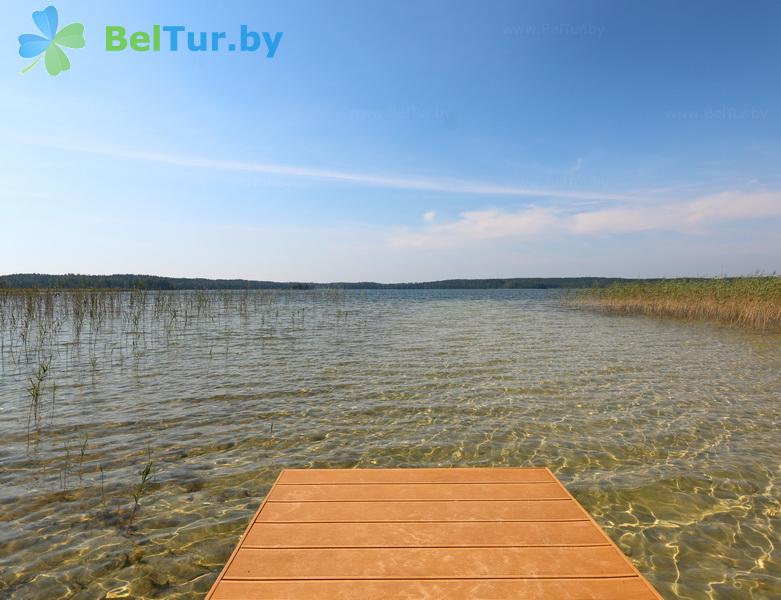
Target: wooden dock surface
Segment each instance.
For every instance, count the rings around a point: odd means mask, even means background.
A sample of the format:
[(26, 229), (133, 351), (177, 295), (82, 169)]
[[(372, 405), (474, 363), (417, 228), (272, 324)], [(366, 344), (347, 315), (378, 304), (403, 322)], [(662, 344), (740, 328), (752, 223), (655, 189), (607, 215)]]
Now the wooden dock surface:
[(207, 596), (207, 600), (296, 599), (488, 598), (492, 599), (543, 598), (552, 600), (621, 599), (646, 600), (662, 598), (548, 469), (540, 468), (478, 468), (470, 469), (325, 469), (285, 470), (279, 476)]

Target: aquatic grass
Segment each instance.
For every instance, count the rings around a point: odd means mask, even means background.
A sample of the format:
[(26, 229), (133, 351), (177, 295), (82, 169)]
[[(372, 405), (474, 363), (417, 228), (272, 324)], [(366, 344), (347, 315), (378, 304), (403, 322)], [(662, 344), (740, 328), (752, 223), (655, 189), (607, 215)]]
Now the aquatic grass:
[(577, 306), (619, 313), (641, 314), (664, 317), (674, 317), (692, 320), (704, 320), (766, 331), (781, 331), (781, 277), (774, 274), (769, 276), (699, 279), (674, 279), (649, 282), (619, 283), (606, 287), (579, 291), (566, 297), (565, 302)]
[(28, 414), (28, 437), (33, 425), (38, 429), (40, 422), (40, 399), (43, 389), (45, 381), (49, 372), (51, 359), (41, 361), (34, 373), (28, 379), (29, 384), (27, 390), (30, 400), (30, 404)]
[(80, 447), (79, 466), (79, 481), (82, 482), (83, 470), (83, 465), (85, 457), (89, 438), (88, 433), (85, 433), (83, 442)]
[(153, 462), (151, 456), (151, 450), (149, 447), (147, 451), (148, 456), (148, 460), (140, 474), (140, 482), (135, 487), (132, 494), (133, 500), (133, 506), (128, 519), (128, 526), (132, 525), (133, 522), (140, 505), (140, 501), (145, 491), (152, 470)]
[(71, 450), (69, 441), (65, 441), (63, 445), (65, 452), (65, 458), (63, 466), (61, 470), (61, 488), (63, 492), (66, 492), (68, 488), (68, 474), (70, 466), (71, 460)]
[(104, 507), (106, 503), (105, 500), (105, 479), (104, 470), (102, 464), (98, 466), (100, 477), (100, 488), (101, 503)]

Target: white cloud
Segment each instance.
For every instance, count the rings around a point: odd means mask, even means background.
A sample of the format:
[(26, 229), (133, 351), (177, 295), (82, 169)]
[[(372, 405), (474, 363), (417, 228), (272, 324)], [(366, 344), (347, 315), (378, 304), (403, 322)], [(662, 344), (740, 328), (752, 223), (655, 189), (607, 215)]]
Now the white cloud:
[(781, 216), (781, 193), (774, 193), (770, 192), (760, 193), (742, 194), (735, 192), (724, 192), (719, 194), (712, 195), (692, 202), (689, 207), (689, 218), (691, 222), (722, 220), (734, 220)]
[(422, 216), (423, 220), (428, 223), (433, 222), (436, 216), (436, 212), (432, 210), (430, 210), (425, 212)]
[(673, 229), (682, 224), (682, 206), (670, 205), (610, 208), (599, 210), (579, 213), (570, 217), (560, 224), (569, 231), (576, 234), (595, 234), (626, 233), (646, 231), (656, 229)]
[(533, 235), (555, 226), (556, 220), (554, 213), (550, 208), (529, 207), (512, 213), (494, 209), (464, 212), (459, 220), (448, 223), (431, 225), (419, 232), (401, 232), (392, 236), (390, 240), (391, 245), (398, 248), (439, 248), (460, 245), (479, 241)]
[(565, 225), (570, 232), (580, 234), (600, 234), (627, 233), (652, 230), (666, 230), (692, 233), (710, 224), (770, 217), (781, 217), (781, 193), (753, 193), (724, 192), (692, 200), (675, 203), (667, 203), (650, 206), (612, 208), (580, 213), (569, 218)]
[(458, 219), (447, 223), (429, 224), (419, 230), (394, 232), (389, 238), (390, 245), (397, 248), (441, 248), (467, 245), (483, 241), (507, 238), (524, 239), (544, 233), (560, 232), (578, 235), (605, 235), (631, 233), (656, 230), (675, 231), (692, 234), (700, 232), (707, 226), (730, 222), (755, 219), (781, 217), (781, 193), (774, 192), (756, 193), (725, 192), (691, 200), (630, 207), (625, 206), (575, 212), (563, 205), (556, 207), (526, 207), (513, 212), (494, 209), (464, 212)]

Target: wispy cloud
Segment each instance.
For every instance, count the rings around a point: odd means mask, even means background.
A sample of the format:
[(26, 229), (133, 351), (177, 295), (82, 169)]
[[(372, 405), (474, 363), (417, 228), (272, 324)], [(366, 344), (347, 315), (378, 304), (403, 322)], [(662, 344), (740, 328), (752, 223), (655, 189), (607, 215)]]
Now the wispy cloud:
[(392, 236), (390, 240), (392, 246), (408, 248), (438, 248), (468, 244), (479, 241), (513, 237), (531, 236), (556, 226), (557, 220), (554, 210), (540, 207), (530, 207), (514, 212), (508, 212), (495, 209), (464, 212), (457, 221), (429, 226), (418, 232), (405, 232)]
[(610, 208), (577, 214), (565, 220), (564, 224), (569, 231), (580, 234), (596, 234), (627, 233), (654, 230), (665, 230), (685, 232), (694, 232), (707, 225), (726, 222), (771, 217), (781, 217), (781, 194), (776, 192), (756, 193), (743, 193), (730, 191), (676, 203), (666, 203), (653, 206)]
[(430, 210), (423, 213), (422, 217), (424, 221), (428, 223), (433, 222), (436, 217), (436, 212), (432, 210)]
[(395, 233), (389, 237), (390, 245), (397, 248), (441, 248), (467, 245), (482, 241), (509, 238), (523, 239), (554, 232), (582, 235), (607, 235), (659, 230), (694, 234), (704, 231), (707, 226), (736, 221), (767, 218), (781, 218), (781, 192), (745, 193), (730, 191), (688, 200), (635, 207), (615, 207), (592, 210), (574, 211), (565, 206), (525, 207), (515, 211), (493, 209), (461, 213), (458, 219), (445, 223), (428, 225), (418, 230), (406, 230)]
[(568, 199), (584, 201), (630, 201), (639, 199), (633, 194), (574, 189), (563, 189), (518, 185), (509, 185), (498, 183), (450, 178), (400, 176), (293, 165), (248, 161), (235, 161), (193, 156), (149, 152), (98, 144), (81, 144), (63, 140), (43, 138), (16, 138), (6, 140), (37, 146), (132, 160), (138, 160), (179, 167), (251, 173), (375, 187), (458, 194), (549, 199)]

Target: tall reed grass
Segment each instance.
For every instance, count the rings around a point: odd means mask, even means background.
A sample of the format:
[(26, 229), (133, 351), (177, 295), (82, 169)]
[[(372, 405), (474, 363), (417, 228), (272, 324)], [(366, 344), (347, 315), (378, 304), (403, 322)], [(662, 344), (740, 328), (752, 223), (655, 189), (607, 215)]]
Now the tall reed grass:
[(569, 296), (568, 302), (578, 306), (614, 312), (673, 317), (695, 320), (707, 320), (760, 330), (781, 331), (781, 277), (772, 275), (731, 278), (695, 279), (674, 279), (651, 282), (619, 283), (607, 287), (584, 290)]

